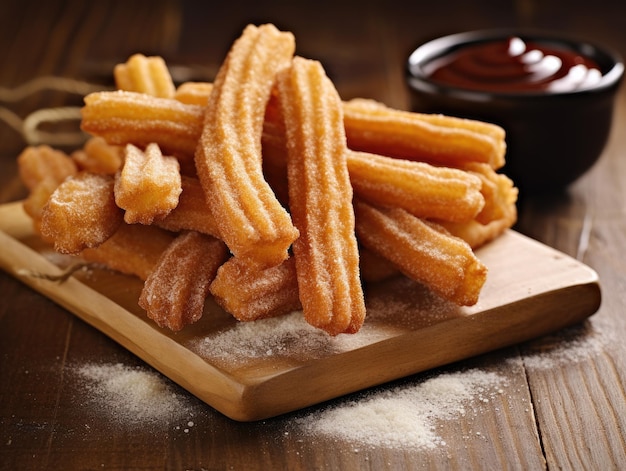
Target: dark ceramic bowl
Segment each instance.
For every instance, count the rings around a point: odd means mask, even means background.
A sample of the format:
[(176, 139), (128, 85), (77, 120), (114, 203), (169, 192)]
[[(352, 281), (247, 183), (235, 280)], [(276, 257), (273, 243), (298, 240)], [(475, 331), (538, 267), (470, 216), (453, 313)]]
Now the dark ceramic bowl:
[[(506, 132), (507, 151), (504, 172), (511, 177), (523, 192), (541, 192), (562, 190), (593, 166), (603, 151), (610, 132), (616, 92), (623, 76), (624, 66), (621, 58), (615, 53), (593, 44), (570, 39), (556, 38), (546, 34), (503, 30), (488, 30), (455, 34), (430, 41), (417, 48), (409, 57), (407, 67), (407, 80), (411, 93), (413, 111), (439, 113), (491, 122), (502, 126)], [(571, 50), (596, 61), (603, 76), (596, 84), (588, 88), (571, 91), (478, 91), (434, 81), (429, 75), (429, 63), (469, 45), (475, 45), (499, 39), (506, 40), (512, 37), (520, 37), (523, 41)]]

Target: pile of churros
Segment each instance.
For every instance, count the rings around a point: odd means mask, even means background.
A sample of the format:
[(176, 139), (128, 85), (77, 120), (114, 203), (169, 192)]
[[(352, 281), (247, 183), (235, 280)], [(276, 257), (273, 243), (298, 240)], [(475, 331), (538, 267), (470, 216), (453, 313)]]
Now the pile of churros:
[(23, 204), (41, 238), (60, 251), (145, 280), (138, 304), (158, 326), (176, 331), (200, 319), (209, 296), (239, 321), (252, 321), (300, 310), (308, 323), (333, 335), (358, 332), (365, 319), (367, 285), (389, 277), (403, 275), (423, 284), (439, 296), (459, 305), (476, 304), (488, 272), (473, 251), (515, 224), (517, 190), (510, 179), (497, 171), (504, 165), (505, 144), (503, 129), (483, 122), (396, 110), (366, 98), (343, 101), (319, 62), (295, 55), (295, 36), (270, 24), (247, 26), (233, 44), (213, 83), (188, 82), (175, 86), (164, 59), (136, 54), (113, 70), (117, 90), (87, 94), (80, 127), (91, 136), (83, 147), (69, 154), (44, 145), (28, 147), (18, 157), (20, 175), (30, 194)]

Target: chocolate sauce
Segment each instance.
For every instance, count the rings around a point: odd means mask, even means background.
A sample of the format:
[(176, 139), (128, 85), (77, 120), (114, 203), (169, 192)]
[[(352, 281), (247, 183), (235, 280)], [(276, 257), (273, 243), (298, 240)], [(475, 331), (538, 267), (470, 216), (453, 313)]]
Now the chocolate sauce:
[(571, 91), (591, 86), (601, 79), (600, 67), (593, 61), (575, 51), (531, 42), (526, 43), (522, 39), (515, 37), (510, 39), (483, 43), (462, 48), (455, 51), (428, 64), (428, 74), (432, 80), (466, 89), (499, 92), (534, 92), (542, 90), (555, 91)]

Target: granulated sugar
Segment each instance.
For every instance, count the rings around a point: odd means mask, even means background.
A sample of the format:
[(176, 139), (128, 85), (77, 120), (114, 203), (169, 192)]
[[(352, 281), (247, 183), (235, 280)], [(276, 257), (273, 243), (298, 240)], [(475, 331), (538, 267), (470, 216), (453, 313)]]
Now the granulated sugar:
[(303, 433), (345, 441), (363, 446), (393, 448), (432, 448), (446, 444), (436, 433), (437, 421), (452, 420), (466, 413), (466, 406), (476, 402), (484, 403), (488, 397), (503, 393), (504, 378), (494, 373), (477, 370), (469, 370), (464, 372), (448, 373), (433, 377), (415, 385), (403, 386), (377, 393), (296, 419), (296, 423)]
[(336, 337), (331, 337), (323, 331), (308, 324), (304, 319), (301, 312), (295, 312), (284, 316), (256, 321), (238, 323), (224, 331), (208, 335), (185, 346), (204, 358), (229, 366), (240, 364), (252, 359), (286, 357), (297, 359), (310, 359), (319, 358), (330, 354), (354, 349), (385, 338), (386, 334), (364, 326), (358, 335), (343, 334)]
[(106, 414), (116, 421), (127, 423), (151, 423), (170, 424), (170, 422), (184, 420), (186, 424), (193, 413), (184, 396), (179, 395), (167, 381), (157, 373), (146, 368), (126, 366), (122, 364), (86, 364), (75, 368), (77, 375), (86, 382), (85, 388), (90, 395), (90, 403), (96, 404), (99, 411)]
[(577, 364), (602, 353), (611, 342), (611, 337), (605, 332), (597, 329), (593, 330), (589, 328), (572, 327), (541, 338), (531, 344), (529, 353), (524, 352), (523, 360), (526, 367), (530, 369), (544, 370), (567, 364)]

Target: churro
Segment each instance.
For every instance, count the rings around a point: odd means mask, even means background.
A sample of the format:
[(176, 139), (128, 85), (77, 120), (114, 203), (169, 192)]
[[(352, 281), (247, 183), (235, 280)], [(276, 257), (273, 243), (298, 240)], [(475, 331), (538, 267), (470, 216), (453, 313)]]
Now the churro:
[(26, 147), (17, 158), (18, 170), (21, 180), (30, 191), (23, 203), (24, 210), (32, 219), (34, 229), (39, 233), (43, 209), (49, 198), (59, 185), (67, 178), (76, 174), (78, 170), (72, 159), (65, 153), (45, 145)]
[(218, 269), (227, 257), (227, 250), (222, 241), (190, 230), (177, 236), (160, 257), (154, 269), (147, 278), (139, 298), (139, 305), (147, 312), (147, 316), (155, 321), (157, 325), (179, 332), (185, 325), (194, 323), (202, 317), (205, 301), (209, 291), (209, 287)]
[(181, 192), (178, 199), (178, 205), (164, 218), (154, 222), (160, 227), (175, 232), (180, 232), (184, 230), (192, 230), (219, 238), (219, 231), (211, 210), (206, 201), (204, 192), (197, 178), (182, 175), (181, 180)]
[(352, 205), (352, 190), (349, 179), (346, 158), (347, 150), (339, 95), (319, 62), (295, 57), (290, 68), (279, 75), (278, 88), (286, 132), (289, 202), (294, 222), (301, 235), (293, 244), (297, 276), (304, 316), (307, 322), (332, 334), (359, 331), (365, 316), (364, 298), (359, 275), (359, 255), (354, 230), (354, 215)]
[(174, 235), (167, 231), (154, 226), (149, 226), (138, 224), (121, 224), (117, 231), (108, 239), (97, 247), (83, 250), (80, 255), (85, 261), (100, 263), (111, 269), (129, 275), (133, 275), (145, 281), (157, 264), (158, 260), (174, 239)]
[[(485, 123), (478, 125), (472, 121), (464, 125), (465, 121), (458, 118), (441, 117), (437, 120), (425, 120), (421, 114), (393, 109), (371, 100), (355, 99), (344, 103), (344, 121), (348, 143), (351, 149), (358, 150), (412, 160), (422, 161), (445, 166), (458, 167), (469, 161), (486, 163), (495, 168), (503, 167), (505, 150), (504, 133), (501, 128)], [(442, 121), (448, 121), (451, 125), (442, 125)], [(488, 134), (483, 128), (487, 128), (492, 131)]]
[(47, 145), (40, 145), (38, 146), (28, 146), (20, 153), (17, 159), (18, 169), (20, 179), (29, 190), (33, 189), (42, 181), (49, 178), (59, 183), (59, 184), (68, 177), (77, 173), (77, 166), (67, 154), (59, 150), (53, 148)]
[(45, 239), (52, 241), (55, 249), (59, 252), (67, 254), (76, 254), (87, 248), (97, 247), (115, 233), (123, 221), (123, 211), (115, 204), (114, 193), (114, 178), (107, 175), (100, 175), (81, 172), (76, 175), (68, 178), (51, 195), (43, 209), (41, 217), (41, 232)]
[(81, 111), (82, 116), (81, 127), (85, 132), (102, 137), (111, 145), (125, 145), (130, 143), (142, 149), (153, 142), (158, 144), (164, 154), (176, 156), (180, 160), (182, 171), (195, 172), (193, 158), (197, 143), (203, 127), (204, 107), (197, 105), (187, 105), (173, 99), (159, 98), (136, 92), (119, 91), (109, 92), (94, 92), (84, 97), (85, 105)]
[(103, 137), (90, 137), (85, 143), (82, 148), (72, 152), (71, 157), (80, 169), (92, 173), (97, 173), (113, 175), (120, 169), (123, 159), (123, 147), (108, 144)]
[(487, 275), (487, 268), (475, 255), (469, 245), (461, 239), (453, 236), (441, 227), (418, 218), (400, 208), (377, 208), (361, 201), (355, 201), (354, 205), (356, 214), (356, 231), (361, 244), (391, 261), (406, 276), (425, 285), (438, 295), (459, 305), (475, 305)]
[(117, 173), (115, 181), (115, 201), (118, 206), (125, 210), (124, 219), (127, 223), (151, 224), (156, 220), (164, 219), (178, 204), (179, 196), (182, 190), (179, 162), (173, 157), (163, 155), (157, 144), (151, 142), (144, 151), (130, 144), (126, 145), (124, 164), (121, 171)]
[(220, 267), (215, 278), (210, 287), (210, 291), (216, 301), (221, 307), (240, 321), (250, 321), (277, 316), (301, 309), (295, 265), (295, 259), (291, 257), (280, 264), (269, 268), (254, 267), (237, 257), (233, 257)]
[(266, 266), (276, 265), (288, 257), (287, 250), (298, 236), (298, 231), (294, 228), (288, 213), (278, 200), (263, 176), (261, 153), (261, 139), (265, 109), (277, 71), (288, 66), (295, 48), (293, 34), (280, 32), (272, 25), (257, 26), (249, 25), (234, 43), (215, 80), (206, 111), (204, 126), (195, 157), (197, 173), (219, 228), (220, 235), (234, 254)]
[(172, 78), (163, 58), (158, 56), (147, 57), (142, 54), (134, 54), (124, 63), (115, 65), (113, 73), (116, 85), (119, 90), (123, 90), (144, 93), (154, 96), (165, 98), (170, 98), (174, 96), (175, 92), (175, 87)]
[(195, 105), (206, 106), (213, 86), (213, 84), (208, 82), (184, 82), (178, 86), (174, 94), (174, 98), (178, 101), (182, 103)]
[(467, 221), (473, 219), (484, 207), (484, 198), (481, 192), (481, 179), (463, 170), (443, 167), (436, 167), (426, 163), (410, 161), (361, 152), (349, 152), (347, 163), (351, 182), (355, 193), (359, 198), (378, 205), (402, 208), (419, 217), (428, 218), (434, 217), (450, 221)]

